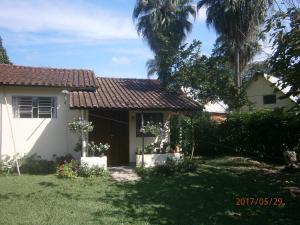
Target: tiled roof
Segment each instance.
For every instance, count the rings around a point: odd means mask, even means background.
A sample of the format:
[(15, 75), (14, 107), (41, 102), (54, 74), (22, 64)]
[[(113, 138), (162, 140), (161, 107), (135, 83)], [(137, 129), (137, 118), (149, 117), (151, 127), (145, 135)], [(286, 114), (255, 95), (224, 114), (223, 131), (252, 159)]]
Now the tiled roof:
[(88, 108), (111, 109), (135, 109), (139, 110), (143, 109), (148, 110), (194, 110), (199, 108), (199, 104), (182, 94), (176, 94), (165, 91), (161, 88), (159, 81), (146, 79), (129, 79), (107, 78), (102, 78), (98, 77), (97, 80), (98, 88), (96, 92), (86, 92), (78, 91), (70, 92), (70, 108)]
[(96, 88), (96, 80), (94, 72), (90, 70), (68, 69), (47, 68), (43, 67), (32, 67), (12, 65), (0, 64), (0, 85), (21, 86), (31, 86), (54, 87), (64, 87), (72, 89), (82, 89), (87, 90)]

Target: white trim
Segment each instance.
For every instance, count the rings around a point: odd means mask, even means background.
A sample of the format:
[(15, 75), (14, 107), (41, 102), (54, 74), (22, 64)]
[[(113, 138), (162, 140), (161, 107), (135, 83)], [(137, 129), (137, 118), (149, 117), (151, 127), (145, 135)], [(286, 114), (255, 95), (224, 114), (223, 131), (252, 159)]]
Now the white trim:
[[(288, 87), (282, 88), (282, 81), (280, 81), (280, 79), (271, 75), (266, 74), (265, 73), (263, 77), (272, 84), (274, 84), (276, 88), (280, 90), (283, 94), (287, 94), (290, 91), (291, 87), (290, 85), (286, 86)], [(296, 103), (297, 103), (298, 99), (299, 101), (300, 96), (296, 97), (297, 96), (290, 96), (289, 98)]]

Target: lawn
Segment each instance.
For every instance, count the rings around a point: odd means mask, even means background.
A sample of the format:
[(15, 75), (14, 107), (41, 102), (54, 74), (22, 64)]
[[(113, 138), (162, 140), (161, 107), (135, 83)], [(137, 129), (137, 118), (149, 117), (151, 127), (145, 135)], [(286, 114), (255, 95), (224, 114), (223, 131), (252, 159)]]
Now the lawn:
[[(0, 225), (40, 225), (94, 224), (187, 224), (208, 225), (217, 224), (232, 225), (236, 224), (291, 225), (300, 224), (300, 201), (290, 197), (285, 187), (300, 185), (300, 174), (287, 174), (279, 173), (277, 169), (267, 165), (243, 159), (227, 157), (223, 158), (206, 160), (195, 173), (166, 177), (159, 176), (146, 178), (136, 183), (118, 183), (108, 178), (78, 178), (74, 180), (66, 180), (58, 179), (55, 175), (37, 176), (31, 175), (0, 177)], [(283, 206), (235, 206), (235, 197), (282, 197), (285, 203)]]

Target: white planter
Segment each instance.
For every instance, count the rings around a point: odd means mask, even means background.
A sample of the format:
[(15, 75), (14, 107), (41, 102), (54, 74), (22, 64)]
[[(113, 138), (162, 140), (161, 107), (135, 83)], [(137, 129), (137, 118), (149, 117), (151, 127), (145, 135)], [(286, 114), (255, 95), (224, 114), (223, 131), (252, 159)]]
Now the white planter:
[(88, 166), (89, 168), (94, 167), (101, 167), (105, 169), (106, 171), (107, 169), (107, 156), (103, 156), (99, 157), (81, 157), (80, 161), (82, 165), (83, 164), (84, 164)]
[[(153, 167), (157, 165), (160, 165), (165, 164), (165, 163), (168, 158), (173, 159), (180, 159), (181, 155), (180, 153), (167, 153), (163, 154), (144, 154), (144, 166), (147, 167)], [(136, 164), (137, 166), (141, 166), (142, 164), (142, 155), (136, 155)]]

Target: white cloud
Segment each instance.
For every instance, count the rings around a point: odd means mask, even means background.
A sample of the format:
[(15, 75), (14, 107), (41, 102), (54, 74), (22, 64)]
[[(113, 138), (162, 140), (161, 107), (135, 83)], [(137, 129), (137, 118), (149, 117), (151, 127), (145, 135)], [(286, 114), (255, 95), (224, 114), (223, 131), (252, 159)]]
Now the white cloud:
[(205, 22), (206, 18), (207, 18), (206, 14), (206, 10), (208, 10), (204, 7), (203, 7), (199, 9), (197, 15), (197, 21), (201, 22)]
[(111, 52), (117, 54), (130, 57), (132, 58), (133, 57), (141, 59), (147, 60), (154, 57), (153, 53), (147, 48), (141, 48), (135, 47), (133, 48), (129, 47), (125, 46), (127, 47), (110, 47), (106, 49), (107, 52)]
[[(16, 0), (0, 0), (0, 27), (16, 33), (24, 33), (31, 38), (32, 33), (43, 33), (43, 35), (39, 37), (39, 40), (46, 38), (46, 41), (65, 42), (92, 41), (122, 39), (136, 39), (137, 35), (130, 16), (121, 14), (108, 9), (101, 8), (97, 5), (93, 5), (89, 4), (85, 1), (73, 1), (45, 0), (41, 1), (37, 0), (20, 1)], [(45, 37), (45, 36), (49, 31), (49, 36)]]
[(131, 62), (129, 58), (125, 57), (118, 57), (114, 56), (113, 58), (112, 56), (112, 60), (113, 64), (118, 65), (129, 65)]

